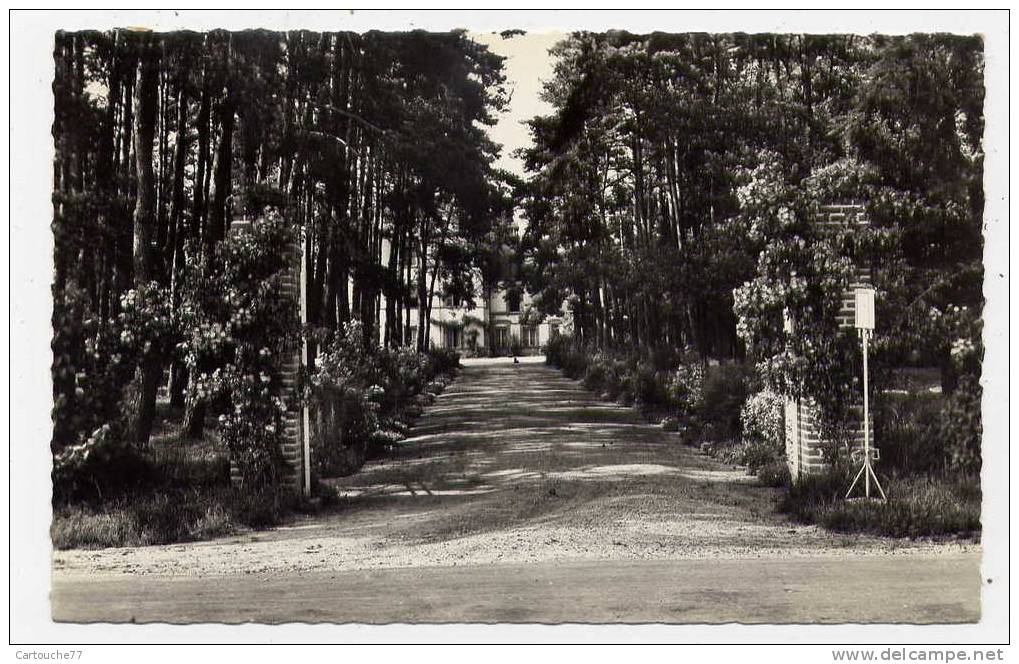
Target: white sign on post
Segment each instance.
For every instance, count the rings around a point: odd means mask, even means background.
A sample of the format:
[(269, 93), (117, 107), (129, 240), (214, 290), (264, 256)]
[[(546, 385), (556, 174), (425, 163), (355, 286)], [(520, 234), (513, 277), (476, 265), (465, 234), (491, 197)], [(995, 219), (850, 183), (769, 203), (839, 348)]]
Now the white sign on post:
[(873, 330), (875, 326), (875, 317), (874, 290), (871, 288), (857, 288), (855, 291), (855, 327), (859, 329), (868, 330)]

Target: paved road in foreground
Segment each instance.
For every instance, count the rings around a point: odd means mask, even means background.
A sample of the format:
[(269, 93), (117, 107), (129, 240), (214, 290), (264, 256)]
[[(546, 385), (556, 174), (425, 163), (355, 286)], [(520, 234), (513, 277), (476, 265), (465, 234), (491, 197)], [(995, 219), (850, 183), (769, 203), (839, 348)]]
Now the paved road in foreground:
[(790, 522), (772, 510), (776, 492), (678, 443), (675, 437), (643, 422), (632, 410), (605, 403), (544, 365), (473, 362), (428, 411), (396, 458), (371, 463), (356, 475), (331, 481), (345, 498), (337, 508), (272, 531), (247, 533), (210, 542), (152, 547), (54, 552), (53, 619), (68, 621), (131, 621), (542, 622), (960, 622), (980, 619), (979, 546), (971, 544), (937, 544), (840, 536)]
[(343, 572), (308, 572), (266, 577), (234, 576), (212, 579), (177, 577), (107, 578), (97, 584), (82, 580), (57, 583), (55, 619), (68, 621), (159, 622), (217, 621), (228, 622), (591, 622), (761, 622), (908, 622), (931, 623), (975, 621), (979, 615), (978, 559), (970, 554), (922, 560), (863, 557), (846, 560), (829, 558), (642, 561), (550, 562), (511, 565), (405, 568)]

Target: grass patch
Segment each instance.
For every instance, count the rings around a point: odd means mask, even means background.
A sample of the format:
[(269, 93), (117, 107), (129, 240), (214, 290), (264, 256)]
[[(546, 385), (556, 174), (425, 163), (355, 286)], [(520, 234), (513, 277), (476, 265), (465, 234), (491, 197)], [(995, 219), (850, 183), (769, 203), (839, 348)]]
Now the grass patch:
[(875, 436), (881, 450), (881, 467), (888, 469), (893, 469), (901, 473), (938, 474), (946, 470), (945, 463), (948, 457), (943, 432), (943, 420), (948, 401), (944, 394), (924, 392), (912, 394), (882, 394), (875, 404)]
[(759, 480), (763, 486), (776, 488), (789, 486), (791, 479), (790, 472), (786, 461), (783, 457), (769, 461), (760, 467), (756, 473)]
[(757, 474), (762, 467), (782, 460), (782, 450), (773, 445), (757, 441), (725, 441), (707, 445), (704, 449), (708, 454), (726, 464), (745, 466), (749, 474)]
[(205, 540), (235, 533), (246, 528), (260, 529), (277, 525), (284, 516), (286, 506), (277, 498), (265, 495), (249, 495), (229, 486), (212, 488), (156, 489), (148, 493), (126, 494), (97, 503), (57, 504), (54, 508), (50, 532), (54, 549), (98, 548), (155, 545)]
[(834, 471), (824, 475), (805, 479), (793, 485), (780, 504), (780, 508), (801, 522), (818, 524), (836, 532), (859, 533), (898, 537), (941, 537), (949, 535), (975, 536), (980, 532), (981, 494), (978, 477), (965, 477), (957, 479), (934, 475), (888, 477), (882, 480), (888, 498), (887, 502), (846, 501), (844, 496), (852, 479), (848, 473)]
[(68, 504), (55, 506), (50, 534), (55, 549), (139, 546), (198, 540), (225, 535), (235, 531), (240, 522), (238, 506), (232, 489), (207, 491), (195, 490), (161, 490), (148, 494), (125, 496), (98, 504)]
[(751, 440), (739, 441), (726, 441), (705, 445), (703, 448), (706, 453), (726, 464), (744, 466), (748, 474), (757, 476), (762, 486), (775, 488), (788, 487), (791, 482), (790, 472), (783, 451), (773, 444)]
[(208, 430), (203, 440), (191, 441), (180, 436), (179, 428), (171, 418), (165, 415), (157, 421), (156, 435), (148, 446), (120, 459), (105, 470), (121, 479), (74, 493), (66, 493), (55, 496), (50, 533), (55, 549), (143, 546), (202, 540), (229, 534), (246, 527), (263, 528), (279, 523), (286, 509), (278, 497), (260, 494), (248, 496), (231, 485), (229, 462), (224, 448), (213, 430)]

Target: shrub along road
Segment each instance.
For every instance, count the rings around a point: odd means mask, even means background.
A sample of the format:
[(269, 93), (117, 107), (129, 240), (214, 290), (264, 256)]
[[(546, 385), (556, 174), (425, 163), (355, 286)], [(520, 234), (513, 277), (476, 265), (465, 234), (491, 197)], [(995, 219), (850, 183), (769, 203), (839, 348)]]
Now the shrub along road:
[(395, 458), (370, 463), (357, 475), (330, 481), (343, 496), (337, 505), (286, 527), (200, 543), (134, 548), (54, 552), (53, 618), (74, 621), (463, 621), (552, 622), (560, 621), (763, 622), (844, 621), (970, 622), (979, 619), (979, 546), (969, 543), (931, 543), (837, 535), (790, 522), (772, 509), (777, 490), (757, 486), (754, 479), (678, 443), (678, 437), (643, 422), (633, 410), (602, 402), (556, 371), (535, 362), (512, 363), (468, 360), (461, 377), (431, 406)]

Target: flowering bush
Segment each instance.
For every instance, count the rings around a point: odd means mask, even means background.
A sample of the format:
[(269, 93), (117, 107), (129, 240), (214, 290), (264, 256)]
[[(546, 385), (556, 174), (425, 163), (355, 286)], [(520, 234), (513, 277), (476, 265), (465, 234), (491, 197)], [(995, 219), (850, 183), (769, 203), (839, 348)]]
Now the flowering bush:
[(316, 334), (320, 346), (313, 371), (304, 380), (303, 399), (311, 406), (313, 459), (318, 474), (346, 474), (357, 470), (372, 451), (390, 448), (402, 437), (407, 428), (404, 420), (420, 414), (419, 400), (432, 400), (446, 385), (440, 375), (453, 371), (460, 363), (456, 352), (439, 350), (422, 353), (409, 348), (378, 348), (365, 342), (362, 324), (356, 320), (348, 323), (338, 332)]
[[(850, 416), (849, 408), (859, 393), (860, 344), (855, 330), (841, 327), (839, 319), (843, 295), (856, 278), (856, 264), (883, 242), (883, 235), (875, 229), (834, 229), (821, 233), (812, 221), (818, 200), (827, 200), (858, 187), (863, 175), (850, 164), (841, 164), (819, 173), (794, 188), (778, 175), (780, 168), (776, 160), (766, 160), (750, 175), (750, 183), (740, 190), (741, 222), (752, 230), (761, 247), (755, 278), (734, 290), (734, 309), (738, 318), (737, 331), (757, 363), (759, 373), (769, 387), (778, 394), (812, 398), (820, 405), (828, 437), (835, 439)], [(795, 331), (789, 334), (783, 322), (793, 320)]]
[(327, 334), (324, 342), (320, 344), (316, 359), (316, 370), (310, 377), (310, 386), (314, 388), (331, 386), (344, 387), (355, 385), (367, 386), (375, 383), (379, 380), (382, 368), (377, 355), (370, 350), (365, 343), (362, 324), (355, 320), (346, 324), (338, 331), (331, 335)]
[(698, 436), (701, 440), (714, 441), (730, 441), (739, 440), (741, 436), (740, 414), (748, 394), (752, 368), (743, 364), (722, 364), (706, 368), (700, 396), (693, 414)]
[(149, 476), (147, 463), (128, 443), (129, 417), (137, 410), (131, 400), (138, 396), (137, 368), (141, 366), (161, 366), (164, 358), (173, 354), (181, 337), (181, 320), (174, 312), (169, 291), (155, 282), (140, 285), (122, 294), (114, 307), (115, 315), (104, 319), (91, 310), (84, 294), (76, 289), (65, 289), (64, 298), (54, 304), (54, 379), (54, 435), (51, 445), (54, 456), (54, 496), (59, 499), (92, 498), (144, 481)]
[(434, 371), (439, 374), (447, 374), (459, 367), (460, 356), (457, 351), (450, 349), (431, 349), (426, 354), (434, 364)]
[(419, 353), (410, 347), (393, 349), (380, 349), (376, 356), (381, 371), (380, 382), (384, 390), (384, 405), (387, 413), (396, 410), (410, 396), (420, 393), (425, 387), (426, 383), (436, 373), (436, 365), (428, 353)]
[(600, 355), (596, 354), (588, 364), (584, 373), (582, 381), (583, 385), (589, 389), (597, 389), (602, 386), (606, 378), (606, 365)]
[[(938, 327), (942, 338), (950, 340), (948, 349), (952, 379), (947, 387), (954, 388), (957, 382), (961, 388), (961, 382), (967, 379), (979, 381), (984, 351), (982, 339), (983, 324), (980, 310), (972, 307), (953, 305), (948, 305), (943, 313), (935, 307), (930, 308), (932, 315), (936, 315)], [(979, 399), (975, 403), (976, 409), (972, 415), (980, 418)]]
[(74, 390), (54, 390), (54, 437), (51, 448), (56, 453), (68, 446), (83, 443), (104, 425), (112, 425), (109, 435), (118, 435), (123, 429), (125, 392), (139, 363), (171, 354), (180, 335), (180, 321), (173, 315), (167, 290), (154, 282), (126, 291), (119, 300), (119, 313), (111, 320), (104, 321), (88, 308), (83, 292), (67, 289), (63, 301), (55, 303), (54, 322), (54, 373), (55, 387), (66, 381)]
[(749, 474), (756, 474), (761, 468), (779, 460), (781, 455), (773, 446), (756, 440), (743, 440), (741, 441), (725, 441), (712, 444), (709, 449), (710, 454), (724, 463), (728, 464), (745, 466)]
[(243, 234), (229, 236), (217, 247), (217, 261), (205, 265), (199, 251), (189, 252), (189, 260), (196, 264), (184, 286), (185, 296), (180, 316), (188, 334), (179, 347), (193, 376), (188, 395), (189, 402), (202, 402), (219, 412), (219, 432), (245, 485), (274, 495), (282, 473), (283, 416), (287, 409), (277, 367), (278, 358), (291, 354), (298, 337), (296, 303), (285, 292), (283, 281), (290, 261), (283, 247), (292, 246), (292, 231), (280, 216), (270, 215)]
[(180, 325), (172, 310), (169, 290), (154, 282), (130, 290), (120, 298), (120, 312), (117, 318), (116, 328), (123, 351), (136, 355), (152, 355), (161, 357), (170, 354), (174, 349), (179, 337)]
[(79, 288), (69, 287), (55, 300), (53, 317), (54, 335), (52, 343), (54, 402), (52, 412), (54, 427), (51, 449), (55, 456), (67, 447), (84, 442), (92, 433), (105, 424), (110, 424), (120, 417), (120, 403), (122, 390), (130, 380), (134, 367), (123, 358), (119, 336), (112, 326), (103, 324), (89, 309), (87, 294)]
[(588, 356), (576, 347), (573, 338), (567, 334), (564, 326), (560, 335), (550, 340), (546, 350), (546, 363), (559, 368), (568, 376), (575, 378), (581, 377), (586, 370), (588, 362)]
[[(810, 398), (820, 405), (825, 438), (833, 443), (826, 452), (833, 460), (850, 436), (851, 405), (859, 401), (861, 353), (857, 331), (839, 325), (841, 298), (855, 280), (855, 264), (902, 259), (900, 250), (904, 239), (880, 219), (922, 217), (932, 212), (910, 197), (890, 195), (888, 191), (867, 183), (874, 173), (848, 158), (819, 171), (793, 187), (782, 177), (778, 158), (768, 158), (749, 175), (749, 183), (739, 191), (740, 221), (761, 247), (756, 276), (734, 292), (739, 331), (769, 388), (780, 394)], [(903, 361), (937, 363), (941, 369), (943, 386), (950, 395), (958, 384), (964, 393), (952, 402), (957, 411), (945, 426), (944, 438), (953, 440), (950, 465), (965, 469), (979, 464), (979, 398), (973, 398), (983, 352), (979, 307), (952, 303), (980, 282), (980, 271), (963, 267), (916, 293), (907, 282), (908, 266), (896, 264), (896, 268), (875, 271), (881, 289), (877, 291), (878, 331), (871, 348), (871, 385), (879, 385), (889, 374), (889, 366)], [(860, 197), (865, 192), (876, 221), (864, 229), (818, 232), (811, 220), (818, 202)], [(783, 331), (785, 317), (793, 322), (793, 331)], [(947, 209), (940, 212), (950, 217), (959, 211)]]
[(679, 420), (675, 417), (670, 416), (662, 419), (660, 425), (663, 431), (670, 432), (676, 432), (680, 430), (681, 426)]
[(657, 372), (650, 366), (640, 361), (633, 368), (631, 374), (631, 384), (635, 400), (643, 406), (658, 406), (667, 404), (668, 398), (664, 383), (664, 374)]
[(218, 416), (219, 434), (229, 451), (231, 459), (240, 472), (244, 486), (253, 488), (278, 487), (281, 475), (283, 461), (281, 451), (283, 428), (283, 416), (286, 411), (286, 406), (271, 375), (272, 368), (267, 359), (261, 367), (240, 360), (217, 370), (200, 382), (198, 389), (224, 406), (225, 411)]
[(701, 401), (704, 377), (704, 369), (702, 364), (698, 363), (682, 364), (673, 371), (668, 381), (667, 388), (669, 399), (680, 416), (688, 416), (693, 413), (696, 406)]
[(380, 384), (382, 368), (377, 356), (366, 348), (361, 324), (353, 320), (321, 344), (316, 359), (315, 370), (308, 375), (304, 390), (304, 399), (311, 406), (313, 459), (314, 468), (317, 474), (346, 474), (360, 467), (367, 455), (368, 438), (378, 427), (378, 414), (384, 390)]
[[(279, 248), (291, 243), (292, 230), (278, 217), (268, 217), (244, 234), (230, 236), (219, 245), (214, 269), (207, 266), (197, 248), (188, 258), (199, 266), (185, 283), (185, 300), (181, 308), (181, 321), (189, 336), (179, 345), (189, 368), (208, 374), (239, 359), (248, 360), (258, 356), (263, 360), (279, 354), (297, 340), (298, 322), (295, 302), (284, 294), (282, 283), (288, 264), (287, 256)], [(247, 355), (238, 358), (238, 351)]]
[(311, 409), (311, 437), (313, 469), (318, 476), (343, 475), (356, 471), (364, 462), (368, 454), (372, 435), (379, 431), (379, 404), (374, 400), (375, 393), (356, 386), (319, 386), (315, 391)]
[(784, 446), (783, 413), (784, 401), (781, 396), (769, 390), (764, 390), (749, 397), (742, 408), (740, 417), (743, 439), (763, 443), (771, 446), (778, 450), (782, 450)]
[(949, 398), (948, 407), (943, 416), (944, 437), (948, 456), (947, 462), (950, 469), (960, 471), (967, 474), (978, 474), (981, 466), (981, 444), (982, 434), (981, 405), (982, 389), (977, 378), (970, 375), (963, 375), (956, 389)]
[(106, 492), (126, 487), (131, 484), (144, 482), (150, 469), (145, 460), (125, 440), (115, 425), (105, 424), (92, 432), (84, 441), (67, 446), (54, 456), (52, 473), (54, 502), (59, 503), (74, 499), (91, 499), (102, 496)]

